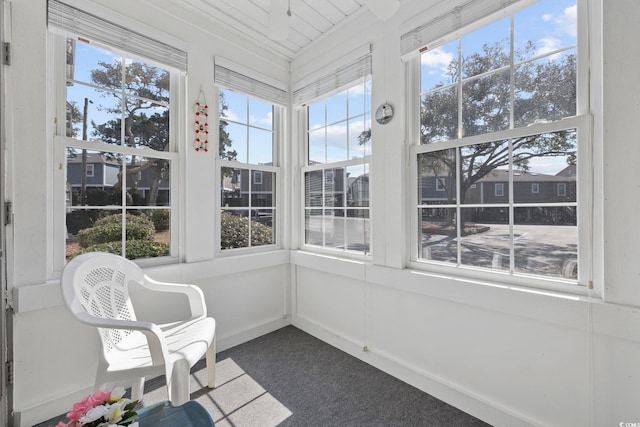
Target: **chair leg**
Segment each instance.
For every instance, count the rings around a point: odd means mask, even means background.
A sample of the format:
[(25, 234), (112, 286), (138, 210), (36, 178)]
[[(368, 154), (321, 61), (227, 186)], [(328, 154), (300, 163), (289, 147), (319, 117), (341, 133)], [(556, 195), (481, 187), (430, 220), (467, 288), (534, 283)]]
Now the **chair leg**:
[(183, 404), (190, 400), (190, 369), (184, 358), (175, 362), (170, 377), (166, 378), (169, 397), (169, 399), (174, 406), (178, 406)]
[(215, 334), (211, 344), (207, 350), (206, 355), (206, 362), (208, 383), (208, 387), (212, 389), (215, 387), (215, 375), (216, 353), (216, 339)]
[(139, 378), (135, 378), (132, 383), (131, 392), (131, 400), (134, 401), (139, 401), (141, 400), (143, 396), (144, 384), (145, 379), (146, 378), (143, 377)]

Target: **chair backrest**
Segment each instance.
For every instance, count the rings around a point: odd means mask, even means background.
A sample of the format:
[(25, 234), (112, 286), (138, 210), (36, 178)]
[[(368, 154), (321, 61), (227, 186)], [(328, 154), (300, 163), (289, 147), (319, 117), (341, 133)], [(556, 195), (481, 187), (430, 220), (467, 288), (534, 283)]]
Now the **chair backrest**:
[[(64, 268), (61, 279), (62, 291), (65, 302), (74, 316), (78, 313), (85, 312), (95, 317), (106, 319), (137, 320), (129, 295), (128, 288), (131, 281), (140, 283), (144, 277), (144, 273), (137, 265), (123, 257), (113, 254), (98, 252), (92, 252), (75, 257)], [(128, 330), (107, 329), (99, 328), (105, 355), (123, 339), (134, 331)]]

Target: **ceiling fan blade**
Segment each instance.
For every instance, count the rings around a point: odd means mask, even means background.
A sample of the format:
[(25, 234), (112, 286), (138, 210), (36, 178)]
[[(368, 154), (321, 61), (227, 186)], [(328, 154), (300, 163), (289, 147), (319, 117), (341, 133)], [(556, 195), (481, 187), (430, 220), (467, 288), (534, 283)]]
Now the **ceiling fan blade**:
[(395, 14), (399, 7), (399, 0), (364, 0), (364, 2), (371, 11), (379, 20), (384, 21), (390, 18)]
[(268, 35), (271, 40), (281, 41), (286, 39), (288, 35), (289, 24), (288, 5), (288, 0), (270, 0), (269, 9), (268, 31)]

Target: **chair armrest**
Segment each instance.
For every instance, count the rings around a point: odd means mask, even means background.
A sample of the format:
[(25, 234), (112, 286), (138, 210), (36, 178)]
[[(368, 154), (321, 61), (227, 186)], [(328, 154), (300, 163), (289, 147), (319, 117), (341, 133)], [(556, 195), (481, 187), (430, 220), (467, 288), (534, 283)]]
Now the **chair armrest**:
[(161, 327), (151, 322), (114, 319), (106, 319), (93, 316), (85, 312), (77, 312), (73, 315), (82, 322), (100, 328), (128, 330), (132, 330), (142, 332), (147, 339), (152, 360), (153, 366), (160, 366), (165, 364), (168, 360), (168, 350)]
[(189, 303), (191, 314), (191, 320), (207, 316), (207, 311), (203, 293), (201, 289), (195, 285), (163, 282), (157, 281), (146, 275), (141, 283), (147, 289), (160, 292), (168, 292), (184, 294), (187, 298)]

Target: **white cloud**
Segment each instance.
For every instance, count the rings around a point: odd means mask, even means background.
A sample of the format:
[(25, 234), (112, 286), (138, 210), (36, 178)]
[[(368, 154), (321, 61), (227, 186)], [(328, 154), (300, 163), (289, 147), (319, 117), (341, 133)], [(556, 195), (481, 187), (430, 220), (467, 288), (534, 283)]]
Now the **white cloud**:
[(272, 112), (268, 112), (266, 116), (261, 117), (257, 117), (252, 115), (250, 117), (250, 123), (266, 125), (267, 127), (271, 127), (273, 120)]
[(224, 119), (231, 121), (237, 121), (238, 119), (238, 117), (236, 113), (229, 109), (227, 109), (224, 113)]
[(563, 13), (556, 21), (556, 23), (561, 31), (565, 34), (571, 37), (577, 37), (577, 5), (573, 5), (565, 9)]
[(421, 64), (428, 67), (437, 68), (441, 70), (444, 75), (448, 66), (454, 58), (453, 53), (446, 51), (440, 47), (438, 47), (421, 55)]
[(536, 54), (539, 55), (545, 54), (556, 50), (561, 47), (561, 42), (559, 39), (551, 37), (545, 37), (547, 38), (540, 39), (539, 42), (540, 47), (537, 49)]

